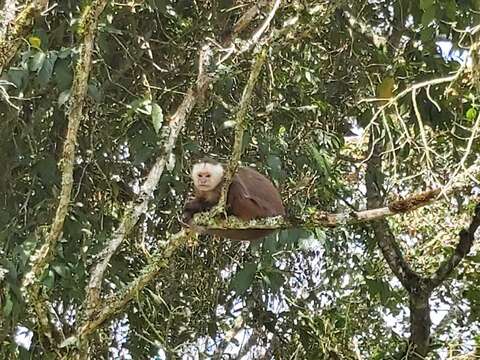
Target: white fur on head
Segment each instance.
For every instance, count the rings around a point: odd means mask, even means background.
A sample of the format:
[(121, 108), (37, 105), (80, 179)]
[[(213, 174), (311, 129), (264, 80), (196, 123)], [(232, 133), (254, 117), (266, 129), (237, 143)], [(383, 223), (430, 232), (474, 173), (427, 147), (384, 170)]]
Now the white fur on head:
[[(201, 191), (210, 191), (216, 188), (222, 180), (224, 175), (224, 171), (223, 167), (220, 163), (214, 164), (207, 162), (202, 162), (194, 165), (192, 171), (192, 177), (194, 184), (195, 188)], [(209, 177), (205, 176), (209, 174)]]

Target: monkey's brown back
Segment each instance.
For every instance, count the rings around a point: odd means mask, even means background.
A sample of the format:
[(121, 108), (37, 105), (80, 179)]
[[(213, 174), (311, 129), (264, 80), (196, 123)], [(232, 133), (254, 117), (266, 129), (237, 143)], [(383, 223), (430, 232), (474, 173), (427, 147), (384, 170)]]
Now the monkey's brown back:
[(285, 216), (285, 209), (278, 191), (270, 180), (252, 168), (241, 167), (233, 178), (228, 193), (228, 198), (229, 212), (241, 219), (247, 221), (251, 219), (278, 216)]

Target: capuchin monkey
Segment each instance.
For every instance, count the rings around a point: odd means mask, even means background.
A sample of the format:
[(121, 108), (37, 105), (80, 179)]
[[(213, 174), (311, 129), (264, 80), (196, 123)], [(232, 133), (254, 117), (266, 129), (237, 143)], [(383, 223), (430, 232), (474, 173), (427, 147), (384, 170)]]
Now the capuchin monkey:
[[(278, 191), (269, 179), (250, 167), (240, 167), (231, 182), (228, 192), (226, 204), (227, 215), (233, 215), (244, 221), (255, 219), (278, 216), (285, 216), (285, 209)], [(191, 174), (195, 190), (195, 197), (187, 202), (184, 207), (183, 221), (190, 225), (194, 214), (200, 212), (208, 211), (217, 204), (220, 199), (224, 177), (224, 169), (221, 164), (207, 157), (194, 165)], [(232, 229), (228, 230), (201, 230), (209, 234), (236, 240), (253, 240), (262, 238), (276, 230), (266, 229)]]

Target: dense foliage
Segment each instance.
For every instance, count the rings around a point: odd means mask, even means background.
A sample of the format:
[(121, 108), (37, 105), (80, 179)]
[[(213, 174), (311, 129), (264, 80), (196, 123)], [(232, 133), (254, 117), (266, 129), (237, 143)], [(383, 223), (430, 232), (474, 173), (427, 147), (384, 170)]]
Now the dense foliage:
[[(469, 225), (478, 194), (479, 71), (478, 62), (479, 0), (329, 1), (301, 1), (281, 2), (259, 43), (244, 51), (240, 50), (267, 21), (274, 2), (259, 2), (257, 15), (239, 35), (232, 31), (243, 14), (258, 2), (225, 0), (218, 1), (160, 0), (110, 2), (100, 16), (96, 32), (86, 99), (79, 99), (71, 94), (87, 13), (94, 3), (66, 0), (54, 4), (37, 16), (34, 25), (0, 78), (0, 249), (0, 358), (54, 358), (75, 352), (75, 345), (63, 341), (76, 334), (82, 321), (87, 284), (100, 253), (111, 241), (122, 219), (140, 195), (140, 187), (159, 156), (166, 156), (166, 166), (147, 209), (112, 257), (103, 284), (103, 296), (117, 296), (154, 261), (164, 262), (162, 271), (129, 302), (90, 336), (87, 353), (92, 358), (279, 359), (383, 359), (400, 357), (409, 346), (409, 296), (387, 264), (368, 223), (332, 228), (290, 229), (251, 244), (200, 236), (179, 247), (172, 255), (162, 260), (162, 250), (180, 227), (178, 216), (191, 187), (188, 175), (191, 162), (207, 153), (228, 162), (234, 139), (234, 119), (255, 55), (261, 47), (269, 49), (248, 110), (242, 161), (269, 175), (280, 189), (289, 213), (299, 216), (320, 210), (338, 213), (367, 208), (366, 170), (376, 144), (381, 145), (378, 191), (386, 201), (431, 188), (444, 187), (446, 191), (431, 205), (387, 220), (403, 255), (416, 272), (429, 277), (457, 246), (459, 230)], [(429, 358), (454, 358), (477, 352), (480, 309), (480, 261), (476, 243), (449, 279), (435, 289), (429, 301), (433, 322)], [(44, 243), (57, 210), (64, 162), (62, 150), (67, 133), (69, 112), (77, 100), (83, 102), (83, 114), (76, 140), (73, 185), (67, 217), (47, 269), (41, 276), (41, 301), (45, 301), (54, 330), (54, 341), (44, 334), (36, 312), (22, 285), (36, 249)], [(188, 118), (171, 154), (161, 152), (170, 118), (198, 79), (200, 50), (206, 43), (213, 47), (214, 61), (208, 70), (212, 81)], [(27, 4), (18, 0), (12, 10), (18, 14)], [(11, 1), (0, 1), (5, 10)], [(3, 31), (8, 13), (4, 10)]]

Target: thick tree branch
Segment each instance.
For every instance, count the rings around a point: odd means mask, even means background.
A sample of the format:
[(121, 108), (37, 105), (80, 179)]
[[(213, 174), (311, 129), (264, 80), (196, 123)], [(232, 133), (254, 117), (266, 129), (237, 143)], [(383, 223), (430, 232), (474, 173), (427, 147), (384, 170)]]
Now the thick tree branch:
[[(409, 294), (410, 324), (410, 337), (409, 341), (412, 346), (413, 351), (408, 353), (406, 358), (410, 360), (423, 359), (429, 350), (430, 342), (430, 332), (431, 324), (429, 300), (431, 293), (426, 285), (426, 280), (411, 268), (405, 259), (397, 242), (392, 233), (386, 220), (377, 220), (372, 223), (375, 239), (379, 246), (385, 259), (392, 271)], [(374, 142), (375, 135), (373, 131), (370, 135), (370, 145), (372, 148), (372, 155), (367, 164), (366, 184), (367, 190), (367, 200), (369, 208), (379, 206), (382, 202), (381, 190), (383, 186), (382, 164), (381, 160), (382, 146), (380, 142)]]
[(266, 48), (263, 48), (257, 56), (252, 66), (248, 81), (243, 91), (241, 100), (235, 118), (236, 127), (235, 128), (235, 137), (232, 158), (230, 162), (230, 166), (235, 172), (236, 168), (241, 160), (241, 156), (243, 151), (243, 136), (247, 126), (247, 113), (251, 100), (253, 92), (255, 86), (261, 70), (266, 58), (267, 52)]
[[(384, 220), (377, 220), (372, 222), (372, 226), (374, 230), (374, 236), (388, 264), (392, 271), (407, 290), (411, 291), (417, 286), (420, 276), (413, 271), (402, 255), (399, 245), (395, 240), (389, 228), (388, 223)], [(367, 163), (366, 183), (367, 193), (367, 205), (369, 209), (380, 207), (383, 201), (381, 193), (383, 186), (383, 175), (381, 172), (382, 166), (381, 159), (382, 147), (380, 143), (374, 141), (374, 136), (373, 131), (370, 137), (370, 145), (372, 148), (372, 154)], [(438, 190), (433, 193), (436, 194)]]
[(54, 255), (56, 244), (62, 233), (65, 218), (68, 212), (73, 183), (73, 176), (77, 135), (78, 130), (82, 117), (84, 102), (87, 93), (88, 81), (91, 68), (91, 61), (98, 20), (108, 1), (100, 0), (93, 3), (85, 14), (80, 25), (83, 37), (79, 53), (79, 59), (75, 69), (70, 98), (68, 114), (68, 128), (63, 150), (63, 154), (60, 164), (62, 171), (61, 191), (55, 216), (44, 244), (36, 252), (31, 259), (32, 264), (31, 269), (24, 277), (23, 288), (34, 307), (40, 320), (41, 326), (48, 329), (48, 310), (45, 301), (40, 298), (40, 277), (47, 267)]
[(378, 243), (384, 257), (392, 271), (397, 277), (408, 292), (416, 291), (419, 286), (421, 279), (420, 275), (414, 271), (406, 261), (397, 242), (391, 232), (385, 220), (380, 221), (374, 221), (372, 224), (374, 230), (376, 242)]
[(408, 360), (425, 360), (425, 355), (429, 352), (430, 346), (430, 338), (431, 326), (430, 307), (429, 300), (431, 293), (427, 291), (409, 292), (410, 327), (410, 339), (411, 349), (408, 350), (406, 355)]
[(31, 32), (35, 18), (44, 10), (48, 3), (48, 0), (33, 0), (25, 6), (23, 10), (18, 14), (8, 27), (5, 36), (0, 37), (0, 75), (9, 64), (18, 51), (24, 39)]
[(16, 0), (5, 0), (1, 13), (3, 14), (3, 17), (0, 26), (0, 39), (3, 39), (6, 33), (8, 26), (14, 21), (16, 9), (17, 8), (16, 4)]
[[(378, 220), (401, 213), (406, 213), (427, 205), (439, 199), (438, 195), (441, 193), (441, 189), (434, 189), (409, 196), (403, 199), (392, 201), (387, 206), (374, 209), (344, 213), (330, 213), (322, 211), (318, 211), (311, 214), (304, 215), (300, 218), (290, 220), (278, 217), (254, 220), (245, 222), (231, 216), (226, 219), (221, 219), (211, 216), (216, 214), (216, 211), (196, 214), (194, 223), (199, 227), (207, 228), (211, 230), (232, 229), (283, 229), (297, 227), (307, 228), (328, 227), (333, 227), (363, 223)], [(197, 228), (200, 232), (205, 230)]]
[(476, 231), (480, 225), (480, 204), (477, 204), (474, 211), (474, 216), (468, 228), (461, 230), (459, 237), (460, 239), (453, 253), (444, 262), (439, 265), (439, 267), (433, 276), (428, 280), (427, 284), (431, 290), (439, 286), (444, 280), (450, 276), (455, 268), (468, 253), (473, 245)]

